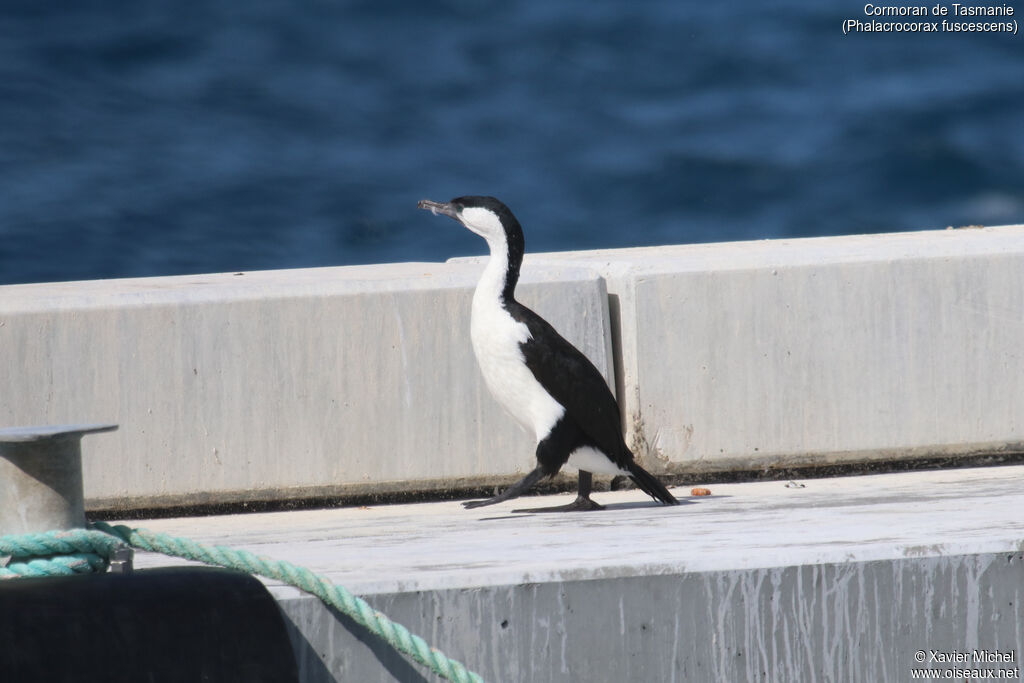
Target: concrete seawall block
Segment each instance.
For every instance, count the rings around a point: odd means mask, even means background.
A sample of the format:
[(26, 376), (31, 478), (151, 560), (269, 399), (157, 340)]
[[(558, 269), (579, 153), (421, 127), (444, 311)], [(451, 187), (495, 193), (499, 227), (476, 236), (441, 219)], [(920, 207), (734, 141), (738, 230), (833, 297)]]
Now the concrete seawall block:
[[(172, 505), (430, 490), (507, 483), (532, 465), (533, 439), (505, 415), (483, 386), (468, 340), (470, 302), (481, 259), (459, 259), (446, 264), (416, 263), (0, 287), (0, 423), (9, 426), (90, 421), (119, 422), (122, 430), (85, 445), (85, 487), (88, 507)], [(649, 468), (664, 471), (700, 471), (1024, 451), (1024, 228), (1007, 227), (964, 230), (527, 255), (519, 295), (614, 378), (629, 441)]]
[(1024, 227), (992, 228), (528, 255), (527, 264), (565, 263), (589, 266), (606, 277), (619, 356), (618, 383), (626, 427), (636, 451), (667, 470), (686, 471), (1001, 452), (1024, 451)]
[[(468, 337), (471, 295), (480, 269), (476, 265), (404, 264), (9, 286), (0, 288), (0, 423), (10, 425), (105, 421), (121, 423), (121, 431), (86, 444), (83, 470), (88, 507), (165, 505), (425, 489), (496, 482), (495, 476), (513, 476), (532, 467), (534, 441), (491, 399), (479, 375)], [(561, 332), (588, 352), (602, 370), (610, 368), (606, 290), (600, 276), (579, 267), (530, 268), (524, 274), (523, 299), (543, 314), (562, 321)]]

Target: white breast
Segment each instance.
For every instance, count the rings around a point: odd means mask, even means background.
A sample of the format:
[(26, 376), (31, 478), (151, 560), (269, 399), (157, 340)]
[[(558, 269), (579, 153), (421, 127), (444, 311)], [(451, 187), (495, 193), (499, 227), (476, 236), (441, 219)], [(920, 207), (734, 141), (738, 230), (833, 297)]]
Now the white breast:
[(490, 391), (503, 407), (525, 427), (533, 432), (538, 442), (543, 439), (564, 413), (564, 408), (546, 392), (526, 365), (519, 344), (531, 338), (526, 324), (515, 321), (496, 300), (487, 301), (478, 291), (474, 296), (471, 325), (472, 344), (481, 372)]

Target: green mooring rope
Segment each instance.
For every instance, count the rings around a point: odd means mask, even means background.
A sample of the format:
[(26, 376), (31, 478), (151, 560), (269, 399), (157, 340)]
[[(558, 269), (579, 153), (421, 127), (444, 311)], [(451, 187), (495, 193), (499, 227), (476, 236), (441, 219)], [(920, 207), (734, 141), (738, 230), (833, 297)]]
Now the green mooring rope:
[(401, 625), (393, 622), (342, 586), (332, 584), (323, 577), (293, 564), (222, 546), (210, 546), (187, 539), (125, 526), (112, 526), (104, 522), (95, 522), (87, 529), (0, 536), (0, 556), (10, 556), (9, 564), (0, 567), (0, 579), (61, 575), (105, 570), (114, 551), (125, 543), (135, 548), (243, 571), (284, 582), (314, 595), (382, 638), (397, 651), (428, 667), (441, 677), (460, 683), (482, 683), (483, 679), (459, 662), (449, 658)]

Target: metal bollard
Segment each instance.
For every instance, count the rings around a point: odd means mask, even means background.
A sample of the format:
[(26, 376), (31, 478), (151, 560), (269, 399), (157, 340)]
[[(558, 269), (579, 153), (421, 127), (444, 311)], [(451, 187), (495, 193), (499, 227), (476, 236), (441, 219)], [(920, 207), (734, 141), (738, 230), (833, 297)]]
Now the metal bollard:
[(15, 534), (85, 527), (81, 453), (81, 437), (86, 434), (117, 430), (115, 423), (7, 428), (0, 429), (0, 535)]

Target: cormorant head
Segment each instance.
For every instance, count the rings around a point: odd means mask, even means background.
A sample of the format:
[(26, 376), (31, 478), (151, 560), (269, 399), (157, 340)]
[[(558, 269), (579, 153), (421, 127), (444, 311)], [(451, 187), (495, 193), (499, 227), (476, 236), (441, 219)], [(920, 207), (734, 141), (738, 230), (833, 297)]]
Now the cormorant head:
[(470, 230), (486, 239), (491, 253), (491, 263), (504, 264), (504, 282), (501, 296), (506, 301), (513, 300), (524, 252), (524, 239), (521, 227), (514, 215), (503, 203), (494, 197), (484, 196), (462, 196), (454, 199), (447, 203), (424, 200), (418, 201), (418, 208), (428, 210), (435, 214), (442, 214), (457, 220)]
[(514, 251), (517, 243), (521, 254), (523, 240), (521, 227), (512, 212), (497, 198), (486, 196), (462, 196), (454, 199), (447, 203), (424, 200), (419, 201), (418, 208), (429, 210), (436, 215), (441, 213), (458, 221), (471, 231), (483, 237), (491, 244), (506, 242)]

